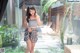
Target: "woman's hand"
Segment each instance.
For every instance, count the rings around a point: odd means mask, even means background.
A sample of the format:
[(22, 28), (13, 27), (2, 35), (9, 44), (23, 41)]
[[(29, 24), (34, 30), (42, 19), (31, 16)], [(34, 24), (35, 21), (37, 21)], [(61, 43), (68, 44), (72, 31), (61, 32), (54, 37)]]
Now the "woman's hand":
[(30, 28), (27, 29), (29, 30), (27, 31), (32, 32), (32, 29)]

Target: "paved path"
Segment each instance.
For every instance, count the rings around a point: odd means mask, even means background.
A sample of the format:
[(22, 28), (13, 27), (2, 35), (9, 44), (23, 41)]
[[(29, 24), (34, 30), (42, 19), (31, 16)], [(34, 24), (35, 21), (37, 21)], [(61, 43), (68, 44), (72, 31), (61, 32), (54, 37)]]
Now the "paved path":
[[(60, 49), (60, 40), (59, 36), (55, 35), (54, 31), (50, 28), (47, 26), (43, 26), (42, 28), (41, 26), (41, 30), (42, 31), (38, 32), (38, 40), (35, 46), (35, 53), (61, 53), (59, 52), (63, 53), (61, 52), (64, 50)], [(24, 42), (25, 41), (21, 41), (21, 44), (22, 45), (25, 47), (26, 45), (26, 43), (25, 43)], [(23, 45), (22, 42), (23, 43), (24, 43)]]

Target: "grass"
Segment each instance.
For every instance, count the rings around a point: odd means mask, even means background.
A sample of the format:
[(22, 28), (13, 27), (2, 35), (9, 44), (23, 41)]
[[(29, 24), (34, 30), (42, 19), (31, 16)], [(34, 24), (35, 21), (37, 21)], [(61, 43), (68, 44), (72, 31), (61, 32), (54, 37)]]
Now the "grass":
[(0, 34), (0, 49), (2, 46), (2, 38)]
[(17, 47), (14, 49), (10, 47), (6, 47), (5, 49), (5, 53), (24, 53), (25, 52), (25, 48), (21, 47)]

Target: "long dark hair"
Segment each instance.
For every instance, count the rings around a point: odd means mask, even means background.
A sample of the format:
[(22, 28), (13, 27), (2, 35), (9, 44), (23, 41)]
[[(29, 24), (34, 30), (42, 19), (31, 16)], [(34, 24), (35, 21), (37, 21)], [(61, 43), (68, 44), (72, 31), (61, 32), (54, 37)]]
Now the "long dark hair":
[(30, 12), (30, 8), (31, 10), (35, 10), (35, 17), (36, 15), (36, 9), (33, 7), (27, 7), (27, 12), (26, 13), (27, 19), (26, 19), (28, 23), (31, 15)]

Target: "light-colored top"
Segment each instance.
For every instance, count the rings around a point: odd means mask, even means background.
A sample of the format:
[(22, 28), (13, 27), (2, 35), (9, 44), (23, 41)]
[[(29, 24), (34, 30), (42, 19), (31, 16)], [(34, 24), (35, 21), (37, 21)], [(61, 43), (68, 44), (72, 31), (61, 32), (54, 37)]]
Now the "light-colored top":
[(28, 22), (29, 27), (33, 28), (38, 26), (37, 20), (35, 19), (29, 19), (29, 24)]

